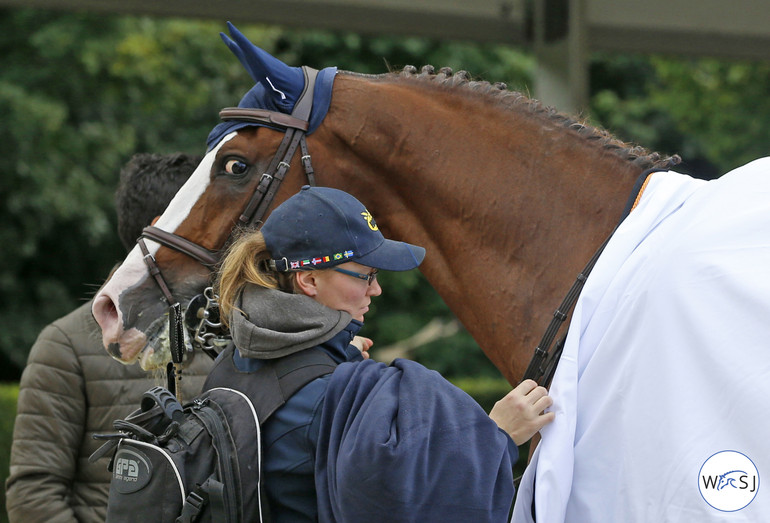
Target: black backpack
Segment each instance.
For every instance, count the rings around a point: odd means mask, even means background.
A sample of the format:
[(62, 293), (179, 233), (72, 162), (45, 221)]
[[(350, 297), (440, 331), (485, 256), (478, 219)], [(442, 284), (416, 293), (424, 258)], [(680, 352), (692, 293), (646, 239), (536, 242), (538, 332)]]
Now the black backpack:
[(310, 349), (275, 360), (268, 360), (257, 372), (245, 373), (236, 370), (232, 360), (233, 346), (224, 350), (208, 377), (202, 394), (183, 406), (164, 387), (154, 387), (143, 395), (140, 409), (113, 424), (118, 433), (98, 436), (110, 440), (92, 455), (90, 460), (94, 461), (115, 449), (110, 466), (112, 473), (106, 522), (233, 522), (269, 521), (269, 509), (265, 498), (261, 470), (261, 442), (260, 425), (292, 395), (313, 379), (333, 372), (337, 364), (320, 349)]

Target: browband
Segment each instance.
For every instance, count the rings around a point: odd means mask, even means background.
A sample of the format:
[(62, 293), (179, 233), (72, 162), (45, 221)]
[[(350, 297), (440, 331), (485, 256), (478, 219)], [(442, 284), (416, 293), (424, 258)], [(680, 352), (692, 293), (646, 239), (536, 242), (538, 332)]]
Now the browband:
[(219, 114), (220, 118), (224, 121), (236, 120), (240, 121), (266, 124), (288, 129), (295, 129), (307, 131), (310, 122), (286, 114), (264, 109), (246, 108), (231, 107), (222, 109)]

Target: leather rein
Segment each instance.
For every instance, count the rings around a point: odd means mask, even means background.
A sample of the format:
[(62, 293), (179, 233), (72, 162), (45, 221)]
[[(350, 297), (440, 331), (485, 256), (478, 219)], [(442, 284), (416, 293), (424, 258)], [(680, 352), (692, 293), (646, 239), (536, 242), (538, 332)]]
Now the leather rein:
[(591, 258), (586, 266), (579, 274), (559, 307), (554, 311), (552, 319), (535, 351), (522, 380), (530, 379), (547, 388), (552, 380), (566, 340), (568, 332), (562, 336), (551, 351), (551, 346), (558, 332), (574, 306), (586, 281), (598, 259), (611, 238), (614, 230)]
[(617, 229), (638, 204), (653, 173), (667, 170), (663, 168), (652, 168), (641, 173), (637, 179), (628, 198), (618, 223), (580, 273), (560, 305), (554, 313), (552, 319), (535, 351), (522, 380), (530, 379), (547, 388), (552, 380), (567, 337), (567, 332), (560, 338), (552, 350), (551, 346), (559, 330), (572, 310), (588, 277), (597, 261)]

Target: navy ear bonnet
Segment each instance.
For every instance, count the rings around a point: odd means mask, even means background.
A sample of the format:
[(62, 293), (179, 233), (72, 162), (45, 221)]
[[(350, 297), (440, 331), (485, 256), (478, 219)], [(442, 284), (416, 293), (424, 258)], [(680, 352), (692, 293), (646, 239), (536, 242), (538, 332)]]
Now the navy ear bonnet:
[[(223, 33), (220, 34), (224, 42), (244, 66), (256, 83), (239, 102), (237, 107), (263, 109), (290, 114), (305, 87), (304, 73), (300, 67), (290, 67), (250, 42), (235, 26), (228, 22), (228, 26), (232, 39)], [(328, 111), (331, 100), (333, 83), (337, 68), (331, 67), (319, 71), (315, 84), (313, 104), (307, 134), (311, 134), (321, 123)], [(226, 135), (243, 127), (259, 125), (269, 127), (270, 125), (235, 120), (221, 123), (212, 130), (207, 139), (207, 149), (211, 149)]]

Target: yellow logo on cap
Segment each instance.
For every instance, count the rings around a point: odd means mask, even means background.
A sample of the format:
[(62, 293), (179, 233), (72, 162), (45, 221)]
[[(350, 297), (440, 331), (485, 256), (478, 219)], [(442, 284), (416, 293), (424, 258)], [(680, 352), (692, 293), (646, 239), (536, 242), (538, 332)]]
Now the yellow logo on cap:
[(371, 213), (367, 210), (361, 213), (361, 214), (367, 222), (369, 228), (373, 231), (377, 231), (379, 230), (374, 218)]

